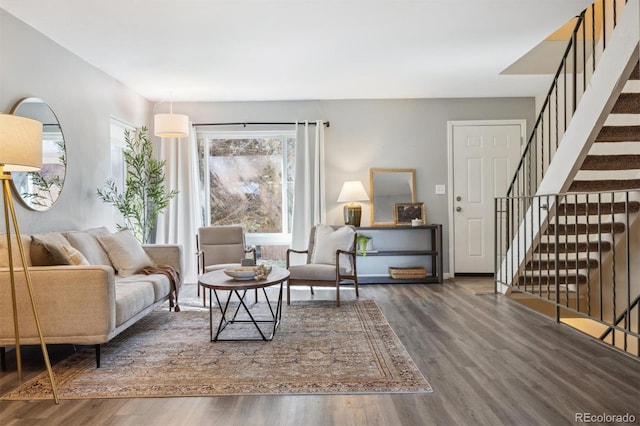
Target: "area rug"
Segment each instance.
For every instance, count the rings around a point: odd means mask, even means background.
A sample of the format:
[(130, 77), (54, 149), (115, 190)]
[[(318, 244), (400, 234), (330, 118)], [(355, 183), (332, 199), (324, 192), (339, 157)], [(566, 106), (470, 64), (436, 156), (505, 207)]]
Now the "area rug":
[[(164, 309), (155, 311), (102, 347), (101, 369), (95, 368), (94, 348), (84, 347), (52, 367), (60, 399), (236, 395), (386, 393), (432, 393), (431, 388), (388, 323), (374, 300), (343, 302), (338, 309), (332, 301), (295, 302), (285, 307), (282, 321), (272, 342), (210, 342), (208, 311), (186, 311), (174, 313)], [(48, 377), (45, 372), (3, 396), (2, 400), (51, 399)]]

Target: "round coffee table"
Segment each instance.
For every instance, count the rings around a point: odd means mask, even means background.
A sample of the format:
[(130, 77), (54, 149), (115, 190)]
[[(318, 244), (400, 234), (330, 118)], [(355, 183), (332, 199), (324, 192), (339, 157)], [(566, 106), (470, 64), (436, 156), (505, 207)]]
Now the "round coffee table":
[[(210, 329), (211, 341), (242, 340), (258, 340), (271, 341), (281, 320), (282, 310), (283, 283), (289, 278), (289, 271), (283, 268), (273, 267), (271, 272), (265, 280), (237, 280), (226, 275), (222, 269), (198, 276), (198, 285), (209, 290)], [(246, 291), (254, 289), (262, 289), (264, 294), (270, 315), (269, 320), (258, 319), (251, 311), (245, 300)], [(229, 325), (235, 323), (253, 323), (262, 338), (220, 338), (220, 333)], [(213, 329), (213, 313), (212, 292), (214, 296), (221, 313), (221, 317), (215, 335)], [(279, 284), (278, 296), (274, 307), (267, 294), (266, 288)], [(233, 295), (235, 295), (239, 302), (232, 315), (228, 312)], [(229, 291), (225, 304), (220, 303), (218, 291)], [(259, 324), (266, 323), (273, 325), (270, 333), (262, 330)], [(242, 307), (250, 319), (238, 319), (238, 313)]]

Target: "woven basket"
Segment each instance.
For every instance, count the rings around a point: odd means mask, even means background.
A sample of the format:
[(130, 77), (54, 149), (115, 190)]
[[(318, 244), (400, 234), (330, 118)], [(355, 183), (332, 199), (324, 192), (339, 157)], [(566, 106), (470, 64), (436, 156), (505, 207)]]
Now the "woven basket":
[(427, 274), (426, 268), (422, 267), (389, 267), (389, 275), (394, 279), (421, 279), (426, 278)]

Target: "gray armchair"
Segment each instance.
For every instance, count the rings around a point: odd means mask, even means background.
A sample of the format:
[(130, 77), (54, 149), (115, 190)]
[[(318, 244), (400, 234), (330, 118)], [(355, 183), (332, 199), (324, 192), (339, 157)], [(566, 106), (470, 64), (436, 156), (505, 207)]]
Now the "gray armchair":
[[(316, 227), (313, 227), (310, 232), (308, 249), (303, 251), (290, 249), (287, 250), (286, 266), (290, 273), (287, 286), (287, 304), (290, 304), (290, 287), (293, 285), (309, 285), (313, 295), (313, 286), (335, 287), (336, 291), (336, 306), (340, 307), (340, 286), (346, 284), (353, 284), (355, 288), (356, 297), (359, 297), (356, 263), (356, 237), (355, 228), (350, 225), (344, 225), (354, 230), (353, 241), (348, 250), (337, 249), (335, 253), (335, 264), (321, 263), (311, 263), (314, 256)], [(307, 254), (306, 264), (298, 265), (291, 265), (291, 253)], [(335, 231), (342, 226), (331, 226)], [(349, 258), (349, 262), (344, 261)]]
[[(230, 267), (237, 267), (241, 265), (241, 261), (246, 257), (247, 253), (252, 253), (254, 262), (256, 261), (256, 252), (255, 248), (246, 248), (244, 233), (242, 226), (231, 225), (233, 226), (211, 226), (199, 228), (196, 236), (197, 254), (197, 261), (198, 275), (217, 270), (224, 269)], [(203, 301), (206, 305), (206, 294), (203, 290)], [(200, 286), (199, 285), (197, 291), (198, 297), (200, 294)]]

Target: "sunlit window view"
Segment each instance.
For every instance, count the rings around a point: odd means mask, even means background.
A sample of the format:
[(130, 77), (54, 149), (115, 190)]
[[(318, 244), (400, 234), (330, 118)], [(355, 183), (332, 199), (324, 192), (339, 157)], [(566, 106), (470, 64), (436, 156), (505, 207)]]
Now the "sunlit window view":
[(258, 259), (267, 264), (284, 265), (286, 250), (290, 244), (294, 173), (294, 134), (281, 134), (229, 135), (212, 135), (201, 140), (200, 146), (205, 173), (200, 174), (205, 194), (205, 220), (211, 225), (226, 225), (239, 224), (243, 226), (246, 234), (247, 245), (256, 246)]

